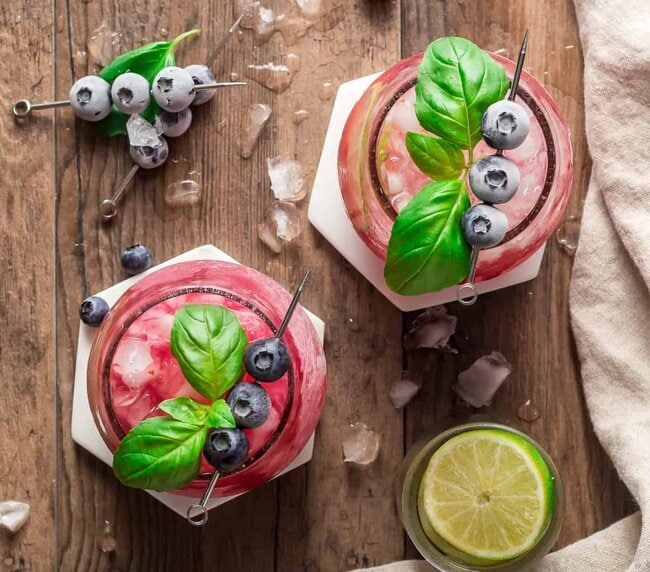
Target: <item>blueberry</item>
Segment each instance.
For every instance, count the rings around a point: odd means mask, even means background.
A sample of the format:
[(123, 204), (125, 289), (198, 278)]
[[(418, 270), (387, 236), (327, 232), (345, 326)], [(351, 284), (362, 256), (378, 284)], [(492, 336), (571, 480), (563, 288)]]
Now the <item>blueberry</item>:
[(148, 146), (130, 146), (129, 150), (132, 160), (142, 168), (147, 169), (153, 169), (163, 164), (166, 160), (168, 156), (169, 150), (166, 140), (162, 137), (160, 137), (160, 145), (156, 147)]
[(500, 204), (509, 201), (517, 191), (520, 183), (520, 172), (515, 163), (506, 157), (494, 155), (482, 158), (473, 165), (469, 172), (469, 185), (474, 195), (484, 202), (492, 204)]
[(217, 471), (224, 472), (234, 471), (242, 465), (248, 456), (249, 444), (246, 436), (240, 429), (234, 428), (219, 428), (213, 429), (209, 432), (203, 451), (205, 458)]
[(478, 204), (469, 209), (463, 214), (461, 223), (465, 239), (471, 246), (483, 249), (495, 246), (501, 242), (506, 234), (508, 223), (506, 215), (495, 207), (484, 204)]
[(79, 309), (79, 315), (82, 322), (90, 326), (95, 327), (99, 326), (108, 312), (109, 310), (109, 305), (103, 298), (96, 296), (90, 296), (81, 303)]
[(275, 381), (281, 378), (288, 370), (290, 363), (290, 359), (288, 351), (283, 341), (275, 337), (260, 339), (252, 342), (246, 347), (243, 362), (245, 370), (256, 380), (267, 382)]
[(194, 82), (191, 75), (185, 70), (179, 67), (171, 66), (162, 69), (155, 77), (152, 86), (152, 93), (156, 101), (162, 109), (172, 112), (179, 112), (185, 109), (191, 105), (195, 97), (196, 92), (194, 88)]
[(254, 383), (243, 382), (236, 385), (228, 395), (227, 402), (232, 412), (238, 427), (243, 428), (256, 428), (263, 424), (269, 417), (271, 402), (267, 391), (259, 385)]
[[(195, 85), (201, 85), (216, 82), (213, 73), (208, 66), (200, 64), (193, 64), (184, 68), (191, 76)], [(206, 103), (212, 99), (216, 93), (216, 90), (210, 89), (206, 90), (197, 91), (192, 105), (197, 106)]]
[(151, 252), (147, 247), (139, 244), (135, 244), (125, 249), (121, 256), (121, 264), (125, 271), (130, 275), (134, 275), (142, 272), (146, 270), (151, 266), (153, 259)]
[(109, 114), (112, 104), (110, 92), (112, 87), (103, 79), (98, 76), (89, 75), (81, 78), (75, 82), (70, 90), (69, 95), (70, 104), (76, 116), (82, 119), (93, 122), (99, 121), (103, 119)]
[(192, 111), (188, 108), (180, 112), (176, 113), (166, 111), (162, 111), (160, 115), (156, 119), (155, 126), (158, 132), (168, 137), (178, 137), (185, 133), (190, 127), (192, 120)]
[(483, 116), (481, 126), (483, 137), (487, 144), (496, 149), (503, 150), (513, 149), (521, 145), (528, 135), (530, 124), (527, 112), (521, 105), (509, 100), (501, 100), (491, 105)]
[(127, 72), (117, 77), (112, 84), (111, 94), (114, 105), (122, 112), (129, 115), (142, 112), (149, 105), (150, 99), (150, 87), (147, 79), (140, 75), (135, 73)]

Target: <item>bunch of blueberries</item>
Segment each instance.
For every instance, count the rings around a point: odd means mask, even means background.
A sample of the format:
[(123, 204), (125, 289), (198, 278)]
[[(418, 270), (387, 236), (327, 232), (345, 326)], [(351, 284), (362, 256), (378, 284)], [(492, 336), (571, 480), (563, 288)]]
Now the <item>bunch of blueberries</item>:
[(242, 466), (248, 456), (249, 444), (246, 434), (241, 430), (256, 428), (262, 425), (270, 416), (271, 402), (269, 395), (259, 382), (267, 383), (277, 381), (289, 370), (290, 358), (287, 348), (281, 339), (273, 337), (260, 339), (250, 343), (245, 350), (243, 363), (245, 371), (258, 383), (242, 382), (234, 386), (226, 400), (231, 410), (237, 426), (236, 428), (218, 428), (210, 430), (203, 451), (206, 460), (219, 472), (231, 472)]
[(190, 107), (204, 104), (214, 97), (215, 93), (214, 89), (196, 90), (194, 86), (214, 83), (215, 79), (213, 73), (206, 65), (194, 64), (183, 68), (172, 66), (163, 68), (155, 77), (151, 86), (145, 77), (137, 73), (127, 72), (117, 77), (111, 85), (101, 77), (93, 75), (86, 76), (76, 81), (69, 92), (70, 104), (76, 116), (84, 120), (95, 122), (104, 119), (110, 112), (113, 105), (121, 112), (128, 115), (140, 114), (148, 107), (152, 96), (162, 110), (154, 125), (160, 136), (159, 146), (130, 146), (130, 154), (134, 162), (142, 168), (151, 169), (164, 163), (168, 155), (168, 147), (163, 135), (170, 137), (177, 137), (187, 132), (192, 120), (192, 113)]
[(483, 202), (472, 207), (463, 214), (462, 226), (465, 239), (472, 247), (480, 249), (490, 248), (499, 244), (505, 236), (509, 224), (506, 215), (493, 205), (506, 203), (514, 196), (520, 186), (520, 171), (513, 161), (503, 156), (503, 151), (513, 149), (521, 145), (529, 133), (530, 123), (525, 108), (511, 100), (502, 100), (491, 105), (484, 114), (481, 125), (484, 141), (498, 152), (494, 155), (483, 157), (469, 169), (469, 185), (474, 195)]

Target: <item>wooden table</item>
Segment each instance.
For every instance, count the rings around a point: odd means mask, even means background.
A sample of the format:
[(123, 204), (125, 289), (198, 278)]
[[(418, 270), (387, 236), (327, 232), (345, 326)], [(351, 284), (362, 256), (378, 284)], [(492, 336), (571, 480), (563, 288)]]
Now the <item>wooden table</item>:
[[(514, 54), (526, 27), (532, 32), (527, 68), (545, 83), (569, 122), (574, 139), (576, 178), (568, 215), (579, 215), (589, 173), (583, 114), (582, 60), (575, 16), (570, 0), (384, 0), (323, 0), (326, 11), (341, 5), (323, 24), (290, 47), (278, 36), (254, 48), (250, 31), (233, 40), (214, 65), (218, 78), (244, 72), (247, 64), (277, 62), (290, 53), (300, 54), (301, 66), (290, 89), (279, 97), (253, 82), (247, 89), (224, 91), (197, 113), (190, 134), (172, 143), (171, 158), (163, 169), (138, 174), (118, 219), (108, 227), (98, 222), (97, 203), (109, 195), (131, 166), (123, 140), (99, 140), (67, 110), (40, 113), (23, 125), (15, 125), (8, 112), (9, 102), (26, 96), (35, 101), (65, 97), (74, 78), (94, 72), (115, 53), (198, 26), (204, 34), (181, 49), (180, 62), (200, 62), (233, 19), (234, 2), (66, 0), (19, 0), (0, 7), (1, 165), (5, 186), (2, 196), (2, 300), (0, 432), (0, 497), (30, 501), (31, 522), (16, 536), (0, 535), (0, 570), (17, 570), (103, 570), (338, 571), (418, 556), (403, 532), (393, 504), (393, 478), (406, 448), (418, 437), (468, 419), (454, 410), (451, 386), (458, 372), (484, 353), (501, 350), (513, 365), (513, 373), (490, 408), (477, 417), (507, 422), (532, 434), (558, 462), (567, 489), (567, 515), (559, 547), (596, 531), (632, 511), (634, 505), (592, 432), (579, 384), (579, 368), (570, 332), (567, 297), (572, 259), (551, 239), (540, 275), (534, 282), (484, 296), (471, 310), (450, 305), (470, 343), (459, 356), (429, 352), (406, 356), (402, 349), (402, 331), (407, 320), (378, 293), (306, 222), (306, 202), (300, 205), (306, 228), (296, 245), (275, 256), (257, 238), (256, 229), (271, 198), (264, 159), (285, 153), (300, 160), (312, 180), (333, 101), (319, 98), (323, 82), (338, 83), (386, 68), (400, 58), (422, 50), (432, 38), (443, 35), (464, 35), (485, 48)], [(145, 493), (120, 486), (107, 466), (73, 444), (69, 433), (79, 300), (122, 279), (118, 254), (135, 241), (150, 245), (159, 261), (203, 243), (215, 243), (241, 261), (291, 286), (308, 265), (315, 275), (303, 303), (326, 319), (329, 390), (311, 463), (218, 510), (205, 530), (195, 530)], [(378, 460), (365, 471), (342, 464), (341, 437), (346, 423), (362, 420), (381, 433), (382, 447)], [(245, 107), (258, 101), (272, 105), (273, 115), (251, 159), (240, 159), (237, 149)], [(182, 211), (165, 206), (162, 191), (193, 169), (201, 172), (202, 199), (199, 205)], [(424, 372), (424, 389), (404, 410), (396, 410), (388, 399), (388, 388), (404, 368)], [(542, 417), (531, 425), (516, 419), (516, 407), (530, 397), (542, 411)], [(105, 520), (113, 527), (117, 550), (105, 554), (100, 550)], [(298, 126), (291, 121), (295, 110), (308, 109), (310, 117)], [(269, 2), (278, 11), (293, 9), (289, 0)]]

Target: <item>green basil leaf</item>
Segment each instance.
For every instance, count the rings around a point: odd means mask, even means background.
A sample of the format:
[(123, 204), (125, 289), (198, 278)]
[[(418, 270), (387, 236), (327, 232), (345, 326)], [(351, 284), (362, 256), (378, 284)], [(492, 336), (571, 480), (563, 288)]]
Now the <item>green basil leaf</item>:
[(203, 425), (210, 411), (210, 406), (199, 402), (192, 398), (183, 396), (166, 400), (158, 404), (158, 408), (177, 420), (196, 425)]
[(416, 100), (415, 107), (416, 115), (422, 127), (444, 139), (451, 141), (463, 149), (472, 149), (481, 138), (480, 124), (483, 115), (488, 106), (503, 98), (508, 88), (508, 82), (504, 69), (485, 52), (471, 42), (462, 38), (451, 37), (437, 39), (428, 46), (419, 69), (418, 80), (416, 86)]
[(172, 353), (179, 363), (182, 371), (188, 381), (200, 394), (213, 401), (219, 398), (233, 386), (241, 377), (243, 372), (242, 363), (243, 355), (247, 342), (246, 334), (235, 314), (223, 306), (203, 304), (188, 304), (179, 310), (175, 315), (170, 337)]
[(429, 135), (413, 132), (407, 132), (405, 139), (406, 147), (413, 161), (424, 174), (435, 180), (446, 180), (458, 178), (465, 167), (465, 159), (463, 153), (459, 147), (451, 142), (435, 138)]
[(160, 491), (172, 490), (181, 488), (190, 483), (200, 472), (201, 454), (207, 435), (207, 427), (187, 423), (166, 417), (154, 417), (143, 421), (132, 429), (121, 442), (114, 455), (113, 468), (118, 479), (127, 486)]
[[(130, 72), (139, 74), (146, 78), (150, 84), (160, 70), (166, 67), (175, 65), (174, 49), (179, 43), (188, 37), (199, 33), (198, 28), (181, 34), (173, 40), (155, 42), (147, 44), (118, 56), (99, 72), (99, 76), (111, 84), (120, 75), (126, 72)], [(98, 122), (94, 123), (94, 130), (97, 135), (110, 137), (126, 134), (126, 123), (129, 117), (113, 107), (107, 117)], [(160, 112), (160, 108), (152, 97), (150, 104), (141, 114), (146, 120), (152, 123)]]
[(467, 274), (471, 249), (464, 238), (461, 228), (461, 216), (470, 206), (470, 201), (463, 180), (453, 180), (429, 184), (416, 194), (396, 218), (389, 243), (385, 268), (385, 277), (387, 284), (393, 291), (405, 295), (415, 295), (436, 291), (459, 283)]
[(224, 427), (229, 428), (234, 428), (236, 425), (232, 412), (228, 404), (223, 400), (217, 400), (212, 405), (207, 417), (207, 422), (208, 426), (216, 428)]

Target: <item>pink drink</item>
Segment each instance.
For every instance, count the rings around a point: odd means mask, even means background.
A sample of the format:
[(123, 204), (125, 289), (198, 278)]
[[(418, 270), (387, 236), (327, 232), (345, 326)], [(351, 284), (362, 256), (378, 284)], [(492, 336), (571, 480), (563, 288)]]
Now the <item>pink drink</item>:
[[(115, 305), (101, 327), (92, 347), (88, 371), (89, 396), (95, 420), (106, 443), (113, 451), (127, 432), (145, 418), (163, 414), (156, 406), (163, 400), (179, 396), (188, 396), (203, 402), (208, 401), (197, 393), (186, 380), (170, 350), (170, 333), (176, 311), (188, 303), (223, 305), (236, 314), (250, 341), (273, 336), (280, 324), (292, 296), (268, 277), (248, 268), (235, 264), (211, 261), (178, 263), (150, 274), (128, 290)], [(272, 403), (271, 415), (260, 428), (244, 430), (249, 440), (249, 457), (241, 469), (221, 477), (212, 496), (225, 496), (244, 492), (264, 483), (287, 467), (305, 446), (316, 426), (324, 400), (325, 388), (325, 363), (323, 351), (313, 326), (303, 309), (298, 307), (283, 338), (290, 352), (292, 364), (288, 373), (276, 382), (264, 384)], [(191, 496), (201, 496), (213, 469), (203, 458), (200, 478), (179, 493)], [(242, 381), (253, 381), (248, 375)]]
[[(384, 259), (396, 214), (431, 180), (420, 172), (409, 156), (404, 141), (406, 131), (427, 132), (420, 127), (414, 112), (415, 82), (422, 54), (400, 61), (380, 76), (367, 90), (351, 112), (345, 127), (339, 149), (339, 179), (348, 214), (358, 234), (377, 256)], [(518, 165), (522, 178), (519, 190), (511, 201), (498, 207), (508, 215), (509, 231), (501, 245), (481, 253), (475, 280), (480, 281), (495, 277), (519, 265), (540, 248), (560, 222), (569, 197), (572, 181), (572, 153), (568, 129), (555, 104), (541, 85), (524, 70), (519, 84), (517, 101), (527, 109), (531, 123), (529, 136), (520, 147), (504, 154)], [(474, 149), (474, 160), (495, 152), (482, 142)], [(491, 55), (512, 76), (514, 63), (496, 55)]]

